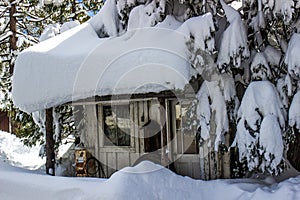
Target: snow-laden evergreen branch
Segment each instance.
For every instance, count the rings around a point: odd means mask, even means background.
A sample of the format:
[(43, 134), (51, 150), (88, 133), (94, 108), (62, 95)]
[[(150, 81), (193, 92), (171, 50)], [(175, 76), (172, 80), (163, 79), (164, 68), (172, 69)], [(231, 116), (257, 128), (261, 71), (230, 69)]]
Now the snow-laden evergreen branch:
[(235, 68), (240, 68), (242, 60), (246, 59), (251, 55), (248, 48), (247, 33), (240, 15), (235, 9), (228, 5), (222, 0), (220, 0), (228, 22), (229, 22), (229, 25), (223, 33), (217, 61), (218, 67), (221, 71), (230, 71), (231, 66)]

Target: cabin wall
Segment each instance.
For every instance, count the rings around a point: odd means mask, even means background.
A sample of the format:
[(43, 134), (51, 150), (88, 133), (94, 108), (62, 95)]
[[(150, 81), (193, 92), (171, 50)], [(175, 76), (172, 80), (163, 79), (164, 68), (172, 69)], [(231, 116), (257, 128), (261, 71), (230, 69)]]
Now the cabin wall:
[[(95, 105), (85, 105), (84, 109), (86, 120), (85, 132), (82, 140), (87, 148), (87, 150), (101, 162), (104, 169), (104, 172), (107, 177), (111, 176), (114, 172), (128, 166), (132, 166), (145, 159), (149, 159), (155, 162), (159, 162), (161, 157), (157, 154), (153, 153), (145, 153), (144, 134), (143, 126), (151, 119), (160, 122), (159, 104), (157, 100), (151, 99), (152, 100), (134, 101), (130, 102), (130, 127), (131, 141), (130, 146), (120, 147), (122, 146), (104, 146), (104, 135), (103, 130), (104, 126), (103, 117), (103, 111), (102, 106), (109, 103), (105, 102)], [(181, 147), (183, 143), (182, 135), (185, 133), (176, 131), (176, 123), (174, 105), (173, 99), (166, 101), (166, 120), (168, 143), (167, 147), (169, 160), (174, 163), (176, 173), (198, 179), (202, 179), (206, 180), (220, 178), (230, 178), (230, 157), (228, 153), (225, 154), (214, 152), (213, 148), (209, 146), (207, 142), (203, 142), (199, 148), (199, 152), (193, 154), (184, 152)], [(211, 133), (213, 138), (215, 124), (211, 123)], [(121, 103), (119, 102), (108, 102), (110, 103)]]
[(103, 119), (103, 114), (102, 105), (106, 105), (108, 103), (104, 102), (96, 105), (85, 105), (84, 108), (86, 122), (84, 134), (81, 139), (87, 148), (88, 151), (101, 162), (104, 168), (105, 175), (109, 177), (116, 171), (121, 169), (127, 166), (133, 166), (139, 157), (145, 154), (144, 147), (144, 133), (142, 127), (150, 118), (150, 113), (152, 119), (159, 120), (159, 115), (155, 111), (156, 108), (158, 108), (155, 101), (147, 100), (149, 101), (138, 101), (130, 102), (130, 118), (131, 124), (130, 126), (131, 142), (130, 146), (104, 146)]
[(84, 113), (85, 119), (85, 127), (84, 134), (82, 134), (80, 139), (84, 145), (84, 146), (93, 156), (97, 152), (98, 142), (98, 131), (97, 114), (97, 110), (95, 105), (85, 105), (83, 106), (84, 110), (85, 114)]

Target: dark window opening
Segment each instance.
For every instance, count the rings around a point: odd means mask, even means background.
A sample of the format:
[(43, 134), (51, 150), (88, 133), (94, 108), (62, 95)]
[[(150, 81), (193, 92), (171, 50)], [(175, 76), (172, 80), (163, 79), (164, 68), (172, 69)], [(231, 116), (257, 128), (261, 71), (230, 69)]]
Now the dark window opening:
[(161, 131), (160, 124), (159, 124), (154, 120), (150, 120), (143, 126), (144, 132), (144, 138), (145, 136), (144, 142), (145, 152), (153, 152), (158, 150), (161, 149)]
[(103, 110), (104, 130), (105, 135), (104, 144), (106, 146), (130, 146), (130, 122), (129, 105), (112, 105), (107, 106), (103, 106)]

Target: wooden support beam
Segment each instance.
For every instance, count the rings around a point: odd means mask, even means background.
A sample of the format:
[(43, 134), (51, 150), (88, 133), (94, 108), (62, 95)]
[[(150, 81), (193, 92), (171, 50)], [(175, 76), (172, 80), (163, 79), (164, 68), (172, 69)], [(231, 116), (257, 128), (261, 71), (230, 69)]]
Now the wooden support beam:
[(166, 120), (166, 111), (165, 98), (158, 98), (158, 99), (160, 106), (159, 113), (160, 111), (160, 117), (161, 135), (161, 145), (162, 143), (161, 152), (161, 164), (164, 166), (168, 167), (169, 165), (168, 155), (166, 149), (167, 151), (167, 137)]
[[(16, 33), (17, 33), (16, 29), (17, 25), (17, 21), (15, 15), (17, 13), (16, 6), (16, 1), (14, 0), (10, 0), (11, 5), (9, 15), (10, 22), (9, 23), (11, 33), (12, 33), (9, 40), (10, 46), (10, 51), (12, 52), (17, 50), (17, 38)], [(9, 71), (12, 76), (14, 69), (14, 62), (10, 62), (10, 67)]]
[(55, 141), (53, 137), (54, 133), (53, 132), (53, 110), (52, 108), (48, 108), (47, 110), (46, 108), (46, 120), (45, 124), (46, 132), (46, 173), (53, 176), (55, 175), (55, 153), (54, 149)]

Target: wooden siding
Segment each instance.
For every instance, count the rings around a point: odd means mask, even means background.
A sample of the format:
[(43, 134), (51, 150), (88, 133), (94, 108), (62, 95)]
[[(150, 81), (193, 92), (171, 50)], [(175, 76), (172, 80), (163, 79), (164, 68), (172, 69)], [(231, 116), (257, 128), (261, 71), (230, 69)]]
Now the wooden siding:
[[(94, 104), (84, 106), (86, 121), (86, 129), (83, 138), (88, 150), (102, 163), (106, 176), (110, 176), (116, 171), (128, 166), (132, 166), (139, 160), (146, 155), (145, 151), (143, 126), (150, 118), (160, 122), (160, 114), (156, 108), (158, 101), (154, 99), (149, 100), (136, 100), (129, 103), (130, 111), (130, 127), (131, 141), (130, 146), (120, 147), (104, 145), (103, 120), (103, 113), (102, 106), (108, 103), (114, 104), (115, 102), (103, 102), (96, 105)], [(189, 176), (193, 178), (202, 179), (206, 180), (220, 178), (230, 178), (230, 157), (227, 153), (223, 154), (215, 152), (212, 146), (210, 148), (207, 142), (203, 142), (199, 148), (199, 154), (184, 154), (182, 146), (183, 139), (181, 134), (176, 133), (176, 129), (174, 119), (174, 113), (175, 113), (173, 100), (168, 100), (166, 103), (166, 128), (168, 141), (167, 146), (168, 157), (171, 162), (174, 162), (175, 169), (178, 174)], [(215, 125), (211, 123), (211, 137), (214, 138), (214, 129)], [(154, 153), (151, 158), (155, 158)], [(117, 102), (121, 104), (123, 102)], [(157, 111), (153, 112), (156, 109)]]

